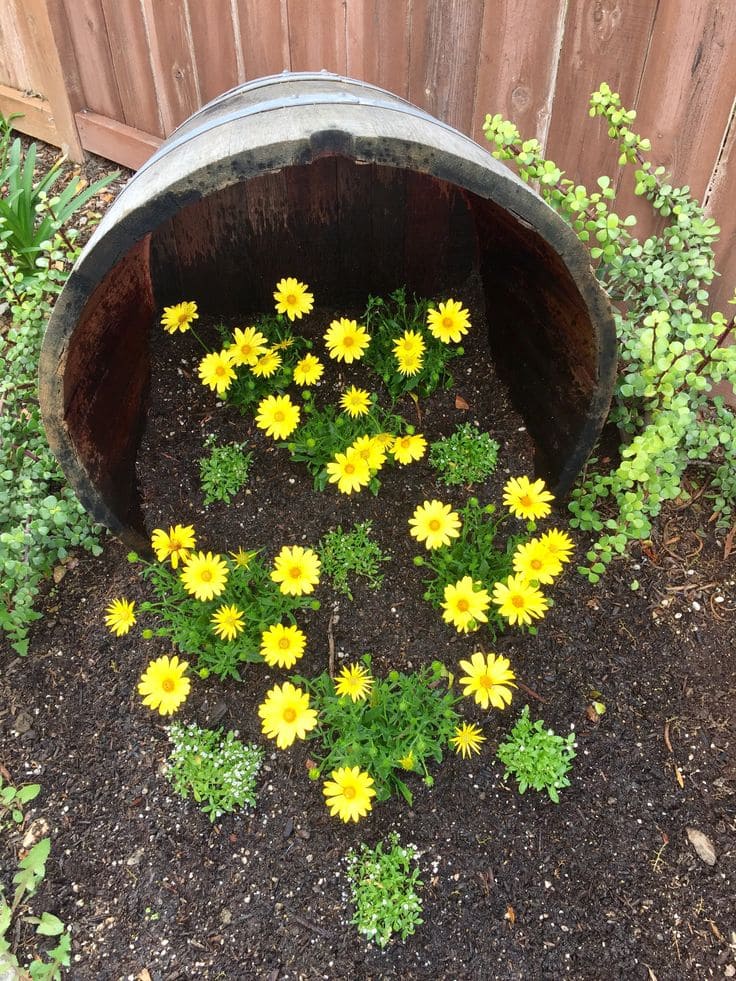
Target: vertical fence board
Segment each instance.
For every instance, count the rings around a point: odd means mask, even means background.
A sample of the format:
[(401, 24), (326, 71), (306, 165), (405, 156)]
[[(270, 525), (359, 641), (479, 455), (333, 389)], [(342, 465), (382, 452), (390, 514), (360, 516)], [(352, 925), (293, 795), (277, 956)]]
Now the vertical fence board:
[(123, 122), (146, 133), (162, 137), (165, 135), (162, 125), (157, 94), (152, 71), (147, 30), (139, 0), (102, 0), (102, 4), (123, 113)]
[(733, 107), (730, 123), (721, 155), (714, 173), (707, 201), (707, 210), (721, 228), (721, 236), (715, 247), (716, 259), (716, 267), (722, 276), (716, 282), (711, 293), (711, 302), (713, 309), (719, 309), (732, 316), (736, 311), (735, 307), (726, 307), (727, 300), (733, 295), (736, 287), (736, 209), (733, 204), (736, 193), (736, 102)]
[(260, 0), (238, 0), (238, 8), (240, 27), (240, 42), (246, 80), (279, 73), (284, 70), (289, 70), (291, 66), (289, 44), (288, 16), (286, 0), (272, 0), (266, 5)]
[(21, 39), (27, 53), (29, 64), (33, 64), (38, 72), (42, 91), (51, 106), (54, 122), (60, 143), (64, 145), (73, 160), (80, 161), (84, 158), (74, 118), (81, 92), (75, 63), (69, 62), (65, 68), (61, 62), (62, 52), (68, 60), (72, 50), (68, 32), (64, 31), (64, 36), (55, 37), (52, 21), (60, 16), (61, 0), (23, 0), (18, 21)]
[(64, 9), (75, 55), (83, 96), (83, 107), (117, 120), (123, 120), (123, 112), (101, 0), (65, 0)]
[[(652, 158), (656, 164), (664, 166), (675, 184), (689, 184), (694, 196), (702, 200), (720, 150), (730, 115), (736, 84), (736, 7), (728, 0), (693, 6), (685, 0), (673, 0), (659, 6), (638, 100), (636, 130), (652, 139)], [(633, 196), (632, 184), (630, 180), (619, 194), (619, 211), (641, 215), (648, 206)]]
[(197, 72), (189, 32), (187, 0), (142, 0), (145, 19), (148, 32), (154, 81), (159, 100), (159, 106), (165, 134), (169, 134), (200, 106)]
[(555, 73), (564, 24), (565, 0), (519, 0), (515, 4), (504, 0), (487, 0), (484, 9), (471, 135), (479, 142), (484, 142), (482, 127), (486, 115), (499, 113), (516, 123), (524, 138), (537, 137), (544, 146), (550, 121)]
[(409, 54), (409, 28), (407, 4), (389, 0), (349, 0), (346, 11), (347, 74), (351, 77), (385, 88), (405, 98), (408, 94)]
[(483, 0), (411, 0), (409, 83), (409, 100), (466, 133), (472, 128), (473, 96), (475, 89), (483, 14)]
[(16, 3), (11, 2), (0, 3), (0, 83), (22, 91), (37, 91), (38, 78), (35, 85), (32, 76), (32, 66), (28, 64), (25, 48), (20, 35), (19, 15), (20, 11)]
[(231, 0), (207, 0), (206, 4), (199, 0), (189, 0), (189, 12), (192, 40), (199, 87), (199, 101), (203, 104), (238, 84), (238, 70)]
[(347, 70), (346, 37), (346, 13), (344, 0), (288, 0), (289, 41), (292, 71), (315, 71), (323, 69), (344, 75)]
[(546, 152), (566, 173), (570, 179), (591, 185), (600, 174), (607, 173), (615, 178), (618, 172), (617, 153), (600, 121), (590, 120), (587, 111), (589, 96), (604, 80), (621, 93), (624, 104), (630, 106), (635, 104), (648, 47), (658, 0), (569, 0), (565, 23), (565, 31), (559, 64)]

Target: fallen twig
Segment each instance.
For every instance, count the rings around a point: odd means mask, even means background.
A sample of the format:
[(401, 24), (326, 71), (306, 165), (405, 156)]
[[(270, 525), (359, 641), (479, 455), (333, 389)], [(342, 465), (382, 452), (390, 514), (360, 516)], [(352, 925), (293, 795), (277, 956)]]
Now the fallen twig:
[(536, 692), (532, 689), (527, 686), (517, 679), (517, 684), (520, 689), (530, 696), (539, 701), (546, 704), (549, 700), (541, 696)]
[(289, 914), (290, 918), (305, 927), (312, 930), (321, 936), (327, 938), (331, 937), (331, 934), (327, 931), (297, 914), (293, 912)]
[(330, 617), (327, 627), (328, 651), (328, 669), (330, 677), (334, 680), (335, 672), (335, 644), (333, 628), (338, 619), (336, 614), (333, 612)]

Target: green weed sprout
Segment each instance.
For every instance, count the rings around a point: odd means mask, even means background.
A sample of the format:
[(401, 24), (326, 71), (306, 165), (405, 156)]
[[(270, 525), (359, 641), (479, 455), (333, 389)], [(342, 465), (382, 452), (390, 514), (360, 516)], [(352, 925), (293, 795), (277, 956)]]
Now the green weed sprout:
[(520, 795), (530, 787), (540, 792), (546, 790), (552, 802), (559, 803), (559, 790), (570, 785), (567, 774), (571, 768), (571, 761), (577, 755), (575, 751), (575, 733), (562, 737), (547, 729), (541, 719), (532, 724), (529, 717), (529, 709), (527, 704), (512, 730), (507, 740), (498, 747), (497, 757), (506, 767), (504, 780), (511, 775), (516, 778)]
[(24, 818), (23, 809), (24, 805), (35, 799), (40, 792), (41, 788), (39, 784), (28, 784), (21, 787), (16, 787), (9, 783), (5, 783), (0, 775), (0, 830), (8, 823), (8, 816), (11, 822), (18, 825), (23, 823)]
[(229, 503), (233, 497), (247, 482), (253, 454), (243, 452), (245, 444), (231, 443), (217, 446), (214, 436), (209, 436), (205, 441), (205, 447), (210, 450), (209, 455), (199, 459), (200, 478), (206, 506), (218, 501)]
[(317, 547), (324, 575), (331, 579), (334, 590), (354, 600), (348, 578), (350, 574), (364, 578), (371, 589), (379, 589), (383, 581), (383, 575), (380, 569), (381, 563), (389, 561), (389, 557), (383, 553), (379, 545), (371, 536), (372, 524), (370, 520), (356, 522), (350, 531), (343, 531), (341, 525), (324, 535)]
[[(61, 981), (61, 967), (70, 967), (71, 934), (58, 917), (45, 911), (40, 917), (29, 915), (25, 908), (25, 900), (34, 894), (45, 877), (51, 842), (48, 837), (37, 842), (19, 863), (18, 871), (13, 878), (14, 891), (12, 901), (8, 902), (0, 884), (0, 978), (29, 978), (33, 981)], [(26, 971), (20, 963), (13, 949), (14, 945), (9, 936), (17, 938), (19, 921), (35, 925), (37, 937), (55, 938), (55, 946), (42, 954), (36, 952)]]
[(452, 435), (432, 443), (429, 450), (429, 463), (436, 472), (438, 480), (448, 486), (459, 485), (469, 486), (482, 482), (497, 468), (499, 445), (487, 432), (480, 432), (471, 423), (465, 423), (458, 426)]

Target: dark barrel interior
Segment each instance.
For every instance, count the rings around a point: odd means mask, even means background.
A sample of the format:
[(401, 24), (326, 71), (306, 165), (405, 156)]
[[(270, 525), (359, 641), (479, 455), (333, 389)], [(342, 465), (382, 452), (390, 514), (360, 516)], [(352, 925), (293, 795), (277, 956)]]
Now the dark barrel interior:
[(403, 284), (419, 295), (442, 296), (474, 274), (480, 276), (486, 299), (490, 351), (535, 444), (537, 470), (560, 495), (568, 490), (594, 444), (608, 411), (616, 363), (615, 335), (608, 305), (589, 268), (587, 253), (566, 225), (525, 185), (472, 141), (387, 92), (323, 73), (258, 80), (224, 95), (184, 123), (121, 192), (78, 262), (51, 318), (39, 366), (42, 409), (50, 443), (81, 500), (98, 520), (136, 548), (147, 540), (136, 489), (135, 460), (146, 412), (150, 331), (163, 305), (194, 298), (205, 314), (249, 314), (271, 308), (274, 283), (284, 275), (307, 281), (322, 307), (362, 307), (368, 294), (384, 294)]

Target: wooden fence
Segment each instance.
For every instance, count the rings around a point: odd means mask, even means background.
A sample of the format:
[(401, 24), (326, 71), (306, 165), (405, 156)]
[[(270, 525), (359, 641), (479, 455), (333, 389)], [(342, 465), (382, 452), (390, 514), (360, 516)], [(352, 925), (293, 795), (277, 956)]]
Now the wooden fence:
[[(591, 185), (602, 172), (620, 179), (615, 152), (599, 122), (587, 118), (587, 97), (604, 79), (620, 92), (625, 104), (638, 110), (637, 129), (652, 138), (654, 158), (668, 169), (676, 183), (687, 183), (720, 222), (723, 231), (718, 250), (723, 277), (715, 293), (722, 304), (736, 284), (736, 136), (736, 0), (0, 0), (0, 110), (24, 112), (16, 127), (67, 149), (74, 160), (86, 149), (137, 168), (165, 136), (199, 106), (241, 81), (282, 71), (326, 69), (387, 87), (483, 142), (481, 126), (487, 112), (499, 112), (514, 120), (526, 136), (536, 136), (571, 178)], [(640, 204), (623, 185), (617, 210), (637, 212)]]

